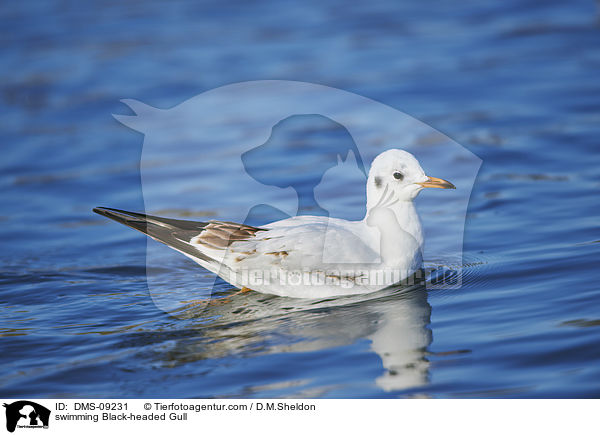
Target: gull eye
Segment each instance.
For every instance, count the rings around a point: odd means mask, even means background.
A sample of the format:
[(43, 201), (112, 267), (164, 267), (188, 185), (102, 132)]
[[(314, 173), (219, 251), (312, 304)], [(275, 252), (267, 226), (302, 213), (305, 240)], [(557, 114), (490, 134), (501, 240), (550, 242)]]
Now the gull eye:
[(393, 175), (395, 179), (399, 180), (403, 180), (404, 179), (404, 175), (403, 174), (399, 172), (395, 172)]

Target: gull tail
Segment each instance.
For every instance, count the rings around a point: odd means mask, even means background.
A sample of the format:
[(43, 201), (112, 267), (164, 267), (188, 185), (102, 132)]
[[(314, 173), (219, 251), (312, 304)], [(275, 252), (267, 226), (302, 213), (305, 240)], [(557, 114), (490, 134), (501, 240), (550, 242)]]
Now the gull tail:
[(116, 209), (101, 207), (97, 207), (93, 209), (94, 212), (139, 231), (156, 240), (188, 256), (210, 263), (215, 263), (215, 260), (204, 254), (195, 247), (190, 244), (190, 240), (200, 234), (209, 223), (205, 222), (199, 222), (166, 218), (159, 217)]

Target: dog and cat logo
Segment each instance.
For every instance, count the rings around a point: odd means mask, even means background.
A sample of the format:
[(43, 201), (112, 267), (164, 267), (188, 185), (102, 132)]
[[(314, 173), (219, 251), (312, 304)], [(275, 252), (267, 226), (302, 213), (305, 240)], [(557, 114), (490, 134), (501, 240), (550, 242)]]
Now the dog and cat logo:
[(16, 428), (28, 428), (48, 428), (50, 415), (51, 411), (43, 406), (31, 401), (22, 400), (8, 404), (4, 404), (6, 415), (6, 428), (10, 433), (14, 432)]

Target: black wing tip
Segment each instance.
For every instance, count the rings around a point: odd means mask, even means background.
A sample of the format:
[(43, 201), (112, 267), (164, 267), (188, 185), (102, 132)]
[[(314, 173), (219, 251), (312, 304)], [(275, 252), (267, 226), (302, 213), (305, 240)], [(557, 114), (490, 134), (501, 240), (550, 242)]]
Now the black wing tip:
[(136, 216), (145, 216), (145, 214), (144, 214), (118, 209), (106, 207), (95, 207), (91, 210), (97, 214), (106, 215), (111, 215), (118, 214)]
[(122, 210), (114, 209), (106, 207), (93, 207), (92, 211), (102, 216), (114, 219), (117, 217), (119, 217), (123, 218), (129, 214), (130, 213)]
[(105, 217), (111, 217), (111, 211), (114, 210), (106, 207), (95, 207), (91, 210), (95, 213)]
[[(142, 223), (146, 224), (146, 215), (140, 213), (130, 212), (122, 210), (105, 207), (95, 207), (92, 211), (100, 215), (111, 219), (129, 226), (133, 226), (132, 224), (138, 225)], [(137, 229), (139, 228), (133, 227)]]
[(105, 215), (106, 213), (113, 212), (123, 212), (123, 211), (106, 207), (95, 207), (91, 210), (94, 212), (98, 214)]
[(132, 213), (124, 210), (123, 210), (106, 207), (102, 207), (98, 206), (100, 207), (95, 207), (91, 210), (94, 212), (100, 214), (111, 212), (122, 213)]

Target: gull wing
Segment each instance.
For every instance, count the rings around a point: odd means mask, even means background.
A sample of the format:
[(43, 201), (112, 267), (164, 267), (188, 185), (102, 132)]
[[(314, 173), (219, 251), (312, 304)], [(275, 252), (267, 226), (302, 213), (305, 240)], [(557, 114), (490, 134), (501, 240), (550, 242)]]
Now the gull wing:
[(225, 251), (235, 242), (245, 241), (254, 237), (259, 232), (268, 230), (232, 222), (220, 221), (199, 222), (167, 218), (103, 207), (97, 207), (92, 210), (97, 213), (137, 230), (162, 243), (184, 254), (207, 263), (218, 266), (221, 261), (206, 253), (206, 251)]

